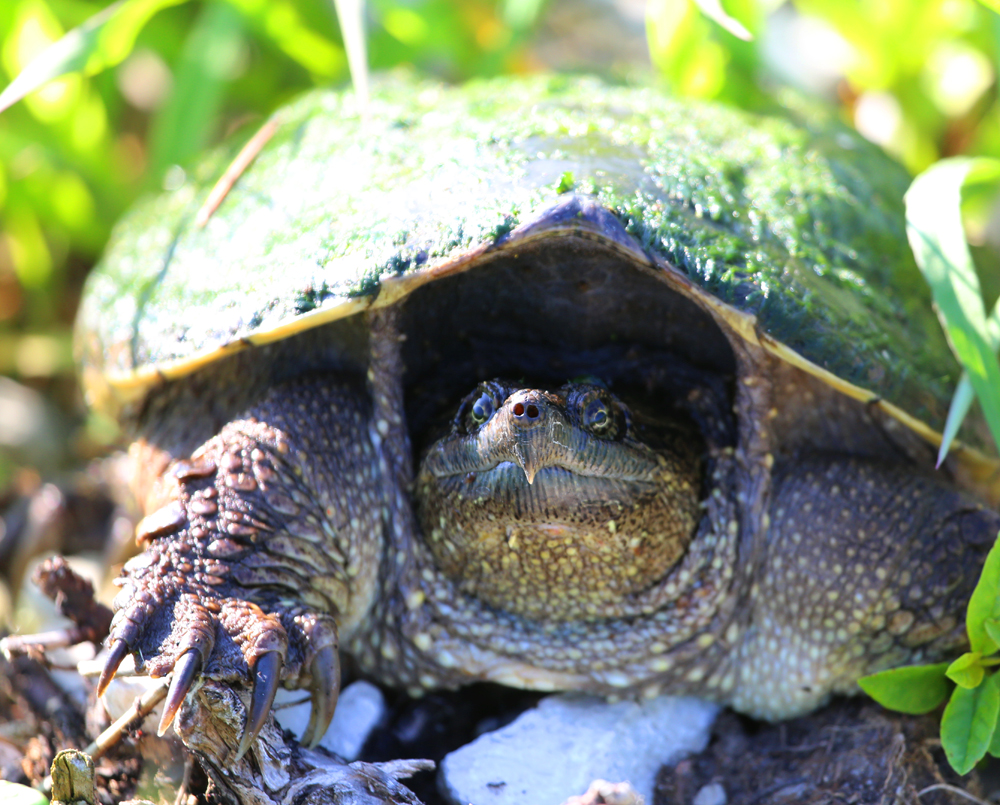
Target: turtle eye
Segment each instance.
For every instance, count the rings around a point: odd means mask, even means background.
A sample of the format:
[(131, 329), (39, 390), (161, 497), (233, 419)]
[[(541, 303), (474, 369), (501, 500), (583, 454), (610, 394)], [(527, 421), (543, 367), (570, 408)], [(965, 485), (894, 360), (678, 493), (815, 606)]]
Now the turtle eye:
[(606, 403), (599, 398), (595, 397), (586, 403), (583, 413), (583, 424), (588, 428), (599, 433), (604, 431), (609, 427), (612, 422), (611, 413)]
[(494, 412), (494, 406), (491, 398), (487, 393), (482, 393), (471, 406), (469, 417), (471, 422), (475, 425), (481, 425), (490, 419)]

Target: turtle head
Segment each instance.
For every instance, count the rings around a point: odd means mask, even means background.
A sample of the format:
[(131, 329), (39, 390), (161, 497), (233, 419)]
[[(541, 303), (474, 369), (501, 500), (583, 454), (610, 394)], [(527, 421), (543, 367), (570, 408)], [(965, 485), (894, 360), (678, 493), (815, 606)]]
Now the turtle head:
[(437, 442), (423, 458), (426, 471), (439, 478), (462, 476), (467, 484), (478, 480), (490, 489), (506, 488), (526, 495), (536, 480), (548, 492), (557, 496), (576, 494), (566, 483), (575, 477), (577, 483), (593, 483), (598, 490), (602, 479), (654, 483), (661, 466), (658, 454), (636, 438), (629, 409), (603, 386), (588, 382), (568, 383), (553, 393), (494, 380), (480, 384), (460, 405), (449, 435)]
[(551, 391), (499, 380), (481, 383), (461, 402), (447, 432), (424, 452), (416, 488), (423, 533), (441, 568), (467, 591), (499, 608), (540, 619), (607, 617), (624, 594), (640, 591), (662, 577), (682, 555), (696, 528), (701, 480), (698, 435), (679, 430), (677, 424), (637, 413), (599, 382), (587, 377)]

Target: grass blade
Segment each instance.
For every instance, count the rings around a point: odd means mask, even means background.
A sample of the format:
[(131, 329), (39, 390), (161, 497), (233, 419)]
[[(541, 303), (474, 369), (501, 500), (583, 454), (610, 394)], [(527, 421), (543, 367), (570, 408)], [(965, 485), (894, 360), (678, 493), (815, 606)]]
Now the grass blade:
[(719, 0), (693, 0), (703, 14), (711, 19), (732, 35), (744, 41), (751, 41), (754, 36), (737, 20), (725, 12)]
[(334, 0), (335, 6), (348, 59), (348, 64), (361, 117), (367, 117), (369, 93), (368, 68), (364, 24), (364, 0)]
[(231, 79), (234, 65), (239, 56), (243, 33), (243, 21), (239, 12), (226, 3), (218, 0), (205, 5), (187, 39), (175, 69), (174, 87), (168, 101), (153, 120), (150, 153), (150, 177), (155, 183), (170, 165), (186, 163), (208, 141), (222, 101), (225, 84)]
[(967, 372), (963, 372), (951, 402), (942, 435), (942, 439), (937, 456), (936, 468), (940, 468), (946, 457), (952, 443), (969, 409), (974, 398), (974, 391)]
[(139, 31), (154, 14), (163, 8), (181, 3), (187, 0), (119, 0), (69, 32), (44, 50), (28, 63), (0, 95), (0, 113), (55, 78), (75, 72), (91, 75), (118, 64), (130, 54)]
[(1000, 445), (1000, 364), (990, 345), (978, 279), (966, 244), (960, 213), (961, 187), (967, 176), (974, 169), (979, 176), (990, 174), (997, 164), (995, 160), (955, 158), (940, 161), (915, 179), (905, 197), (908, 237), (918, 265), (931, 289), (939, 316), (953, 351), (968, 374), (970, 382), (982, 406), (987, 422), (995, 441)]
[[(937, 467), (941, 466), (960, 427), (962, 422), (967, 414), (974, 396), (973, 389), (967, 372), (963, 372), (950, 405), (937, 458)], [(988, 341), (994, 353), (1000, 350), (1000, 300), (998, 300), (986, 323)]]

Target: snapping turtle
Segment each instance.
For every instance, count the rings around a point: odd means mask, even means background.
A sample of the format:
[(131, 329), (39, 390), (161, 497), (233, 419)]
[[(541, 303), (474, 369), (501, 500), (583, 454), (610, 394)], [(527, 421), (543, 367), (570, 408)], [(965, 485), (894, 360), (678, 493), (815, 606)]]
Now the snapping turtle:
[(102, 689), (128, 653), (153, 677), (173, 673), (161, 729), (167, 727), (198, 677), (253, 687), (239, 756), (262, 728), (278, 685), (310, 689), (313, 711), (304, 741), (316, 743), (333, 715), (339, 681), (338, 650), (352, 653), (363, 674), (414, 690), (486, 680), (541, 690), (568, 689), (620, 695), (696, 694), (770, 720), (813, 709), (870, 671), (940, 656), (963, 642), (960, 613), (999, 527), (997, 462), (976, 449), (973, 431), (936, 473), (932, 454), (956, 372), (905, 244), (900, 200), (907, 178), (872, 146), (846, 131), (795, 112), (773, 119), (671, 100), (652, 90), (609, 87), (594, 81), (542, 78), (455, 88), (387, 82), (376, 92), (364, 121), (347, 93), (317, 92), (276, 113), (272, 136), (208, 220), (197, 212), (236, 151), (223, 148), (167, 194), (140, 205), (126, 220), (87, 288), (77, 333), (85, 383), (93, 403), (118, 412), (133, 432), (134, 490), (147, 515), (137, 528), (141, 554), (123, 568)]

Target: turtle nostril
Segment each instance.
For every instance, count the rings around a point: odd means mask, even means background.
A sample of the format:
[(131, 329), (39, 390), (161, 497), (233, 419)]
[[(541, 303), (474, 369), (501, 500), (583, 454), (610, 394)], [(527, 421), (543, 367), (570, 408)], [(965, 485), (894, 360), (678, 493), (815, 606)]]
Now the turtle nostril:
[(540, 421), (541, 411), (538, 405), (521, 401), (514, 403), (510, 409), (515, 420), (522, 426), (533, 425)]

